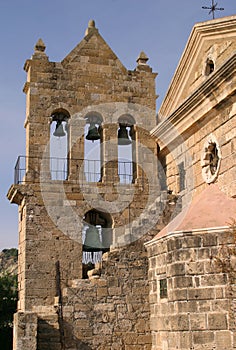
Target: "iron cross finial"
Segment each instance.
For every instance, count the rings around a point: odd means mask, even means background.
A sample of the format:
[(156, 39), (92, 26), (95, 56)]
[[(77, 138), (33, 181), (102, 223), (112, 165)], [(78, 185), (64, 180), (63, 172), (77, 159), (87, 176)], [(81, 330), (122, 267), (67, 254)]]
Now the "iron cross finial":
[(212, 6), (210, 7), (202, 6), (203, 9), (207, 9), (211, 10), (209, 12), (210, 15), (212, 12), (213, 20), (215, 17), (215, 11), (219, 11), (218, 10), (222, 11), (225, 9), (223, 8), (217, 8), (217, 3), (214, 3), (214, 0), (212, 0)]

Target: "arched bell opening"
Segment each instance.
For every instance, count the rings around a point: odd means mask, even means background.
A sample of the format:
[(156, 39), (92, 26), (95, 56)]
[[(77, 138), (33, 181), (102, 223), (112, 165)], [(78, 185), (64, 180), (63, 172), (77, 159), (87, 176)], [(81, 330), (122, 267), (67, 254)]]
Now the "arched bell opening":
[(85, 116), (86, 122), (84, 132), (85, 137), (84, 140), (84, 168), (86, 180), (89, 182), (97, 182), (101, 180), (102, 174), (102, 144), (103, 138), (102, 121), (103, 121), (102, 117), (99, 113), (95, 112), (90, 112)]
[(59, 109), (51, 114), (50, 135), (50, 164), (51, 180), (66, 180), (68, 177), (68, 171), (69, 165), (68, 161), (69, 141), (69, 129), (68, 124), (70, 116), (66, 110), (62, 109)]
[(131, 183), (135, 182), (136, 176), (136, 144), (135, 119), (130, 115), (122, 115), (118, 120), (119, 126), (117, 135), (118, 141), (118, 171), (121, 184), (122, 183)]
[(102, 256), (105, 252), (109, 251), (112, 243), (112, 220), (110, 214), (99, 211), (92, 209), (86, 213), (84, 217), (84, 221), (82, 233), (83, 253), (82, 263), (83, 265), (83, 278), (88, 278), (87, 272), (95, 267), (95, 264), (102, 260)]

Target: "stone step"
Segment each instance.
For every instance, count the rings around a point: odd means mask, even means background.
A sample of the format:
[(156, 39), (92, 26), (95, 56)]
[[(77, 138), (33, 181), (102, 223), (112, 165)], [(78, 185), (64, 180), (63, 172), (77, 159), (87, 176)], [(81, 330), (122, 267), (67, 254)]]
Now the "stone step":
[(39, 315), (38, 320), (37, 344), (37, 350), (57, 350), (61, 348), (60, 335), (59, 325), (58, 320), (58, 316), (55, 312), (54, 314), (43, 315)]
[[(149, 230), (155, 227), (160, 230), (163, 222), (162, 213), (166, 205), (168, 198), (167, 192), (163, 191), (149, 207), (145, 212), (140, 215), (137, 219), (133, 221), (130, 228), (125, 228), (125, 233), (118, 238), (116, 244), (121, 246), (131, 241), (135, 240), (135, 235), (138, 239), (145, 230)], [(181, 211), (181, 204), (176, 209), (176, 214)]]
[(143, 232), (148, 231), (152, 229), (157, 226), (160, 222), (160, 220), (162, 224), (161, 216), (162, 212), (166, 205), (167, 197), (167, 192), (163, 190), (160, 194), (144, 213), (141, 214), (137, 219), (133, 220), (129, 227), (126, 228), (124, 233), (117, 237), (114, 247), (121, 247), (141, 237)]

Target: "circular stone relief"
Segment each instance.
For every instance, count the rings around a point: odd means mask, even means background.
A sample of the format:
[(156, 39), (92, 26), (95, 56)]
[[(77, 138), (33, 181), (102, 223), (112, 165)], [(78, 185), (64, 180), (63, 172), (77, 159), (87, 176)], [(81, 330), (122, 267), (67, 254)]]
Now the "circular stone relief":
[(202, 175), (205, 182), (208, 183), (214, 182), (217, 177), (219, 170), (221, 158), (221, 153), (219, 145), (214, 135), (211, 134), (207, 139), (204, 145), (202, 152), (201, 163), (202, 171)]

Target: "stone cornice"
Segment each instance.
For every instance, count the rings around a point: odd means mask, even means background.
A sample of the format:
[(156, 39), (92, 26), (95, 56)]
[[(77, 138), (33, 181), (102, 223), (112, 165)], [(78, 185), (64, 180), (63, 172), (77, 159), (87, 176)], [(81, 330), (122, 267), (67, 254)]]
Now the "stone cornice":
[(191, 127), (207, 113), (226, 99), (236, 91), (236, 78), (235, 74), (236, 60), (236, 54), (234, 54), (220, 67), (180, 105), (170, 116), (164, 119), (151, 131), (151, 135), (156, 137), (160, 140), (162, 145), (167, 146), (177, 138), (181, 134)]
[(151, 247), (156, 245), (156, 244), (171, 238), (174, 238), (182, 236), (186, 237), (190, 237), (194, 235), (211, 234), (222, 233), (228, 231), (232, 232), (233, 228), (230, 226), (222, 226), (220, 227), (214, 227), (194, 229), (190, 231), (176, 231), (170, 232), (163, 236), (158, 236), (158, 235), (151, 240), (145, 243), (144, 244), (147, 249), (151, 248)]
[(24, 196), (21, 190), (22, 189), (22, 185), (12, 185), (9, 190), (7, 194), (7, 197), (10, 202), (13, 203), (20, 205), (21, 202), (24, 197)]

